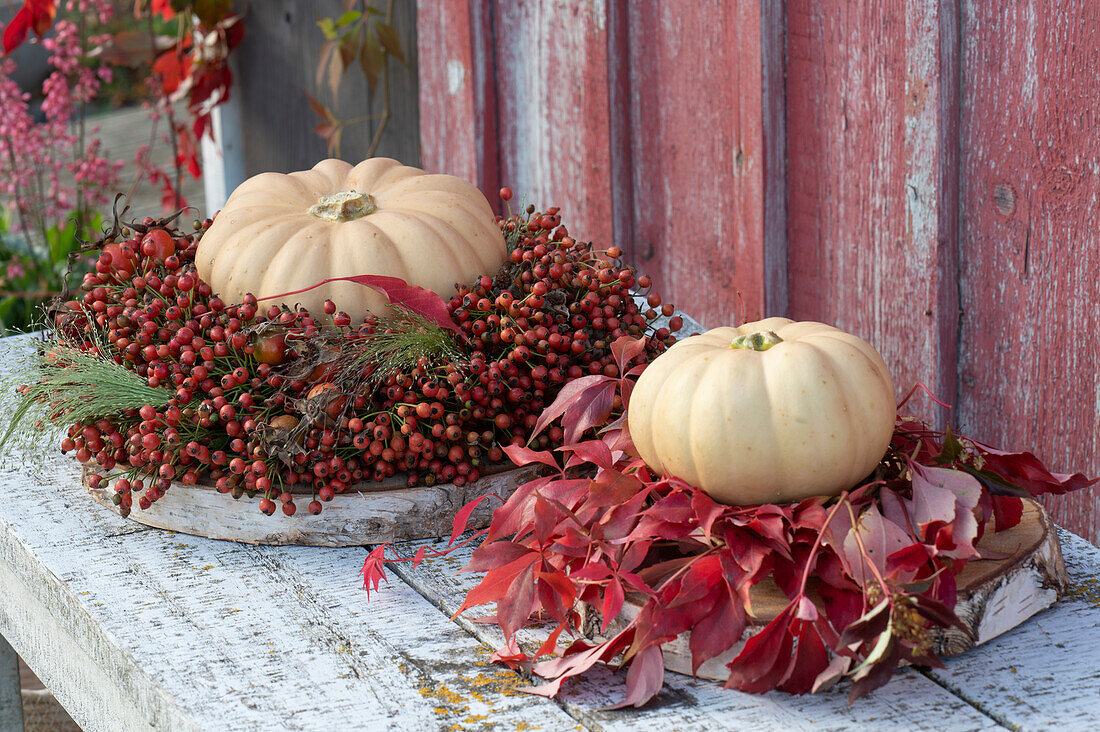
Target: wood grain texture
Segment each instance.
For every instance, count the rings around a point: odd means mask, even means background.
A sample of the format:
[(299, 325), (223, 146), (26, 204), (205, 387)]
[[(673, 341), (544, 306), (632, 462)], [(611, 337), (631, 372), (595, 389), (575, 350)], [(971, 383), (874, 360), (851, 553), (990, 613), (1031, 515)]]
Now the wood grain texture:
[[(325, 142), (311, 131), (320, 120), (308, 105), (305, 91), (332, 107), (338, 117), (345, 120), (381, 112), (381, 89), (371, 98), (366, 80), (356, 64), (345, 75), (335, 101), (326, 87), (322, 89), (315, 84), (319, 50), (325, 39), (315, 22), (322, 17), (338, 17), (343, 13), (341, 0), (255, 0), (239, 5), (246, 14), (246, 33), (235, 54), (238, 70), (234, 92), (241, 96), (243, 151), (247, 176), (265, 171), (288, 172), (310, 168), (318, 161), (327, 157)], [(416, 6), (412, 0), (396, 1), (393, 24), (398, 32), (408, 67), (392, 59), (389, 64), (392, 115), (376, 154), (397, 159), (406, 164), (419, 166), (419, 108), (417, 90), (418, 59)], [(370, 120), (347, 127), (343, 134), (340, 157), (353, 163), (363, 160), (378, 122)], [(377, 0), (369, 4), (385, 9), (385, 3)]]
[[(859, 3), (837, 0), (823, 3), (787, 0), (788, 235), (791, 318), (825, 321), (862, 336), (883, 353), (900, 395), (921, 381), (949, 403), (954, 401), (956, 299), (953, 251), (957, 240), (952, 192), (955, 181), (954, 155), (956, 34), (951, 4), (922, 0), (882, 3)], [(915, 402), (919, 415), (939, 421), (942, 415), (927, 402)]]
[(946, 668), (929, 671), (929, 676), (969, 701), (1005, 726), (1019, 730), (1050, 729), (1090, 731), (1100, 728), (1100, 676), (1097, 672), (1097, 650), (1100, 646), (1100, 550), (1072, 533), (1058, 529), (1069, 580), (1067, 590), (1062, 600), (1024, 624), (1002, 635), (978, 651), (947, 659)]
[[(1011, 530), (983, 536), (977, 547), (984, 554), (999, 558), (970, 561), (958, 577), (958, 595), (955, 612), (967, 627), (966, 631), (954, 628), (932, 634), (931, 651), (942, 657), (959, 654), (991, 640), (1056, 602), (1064, 591), (1068, 581), (1055, 529), (1039, 504), (1028, 501), (1020, 524)], [(726, 667), (743, 649), (745, 640), (773, 619), (789, 604), (789, 600), (774, 582), (765, 581), (754, 587), (751, 593), (752, 605), (756, 615), (745, 637), (728, 650), (700, 665), (696, 672), (699, 677), (724, 682), (730, 674)], [(683, 633), (663, 646), (665, 668), (689, 676), (693, 675), (688, 633)], [(641, 611), (643, 603), (637, 596), (628, 596), (623, 612), (609, 628), (609, 635), (619, 631)]]
[(493, 49), (499, 123), (500, 182), (515, 191), (514, 207), (524, 198), (538, 207), (560, 206), (566, 226), (581, 238), (605, 247), (615, 243), (611, 211), (612, 198), (607, 7), (603, 0), (511, 0), (493, 3)]
[[(963, 38), (962, 211), (960, 286), (963, 311), (960, 360), (960, 426), (971, 436), (1008, 449), (1032, 449), (1056, 471), (1100, 473), (1100, 348), (1094, 335), (1100, 330), (1100, 282), (1095, 275), (1100, 268), (1100, 138), (1097, 134), (1100, 89), (1094, 81), (1100, 60), (1100, 19), (1092, 2), (1032, 2), (1015, 3), (965, 3)], [(1095, 489), (1052, 499), (1047, 503), (1056, 521), (1095, 543), (1100, 543), (1100, 492)]]
[(174, 534), (137, 526), (107, 511), (94, 510), (78, 485), (78, 469), (59, 456), (49, 466), (0, 469), (0, 587), (0, 633), (4, 634), (78, 722), (87, 730), (153, 729), (162, 730), (468, 729), (517, 728), (571, 729), (574, 723), (552, 702), (518, 695), (513, 689), (522, 681), (514, 673), (491, 666), (481, 645), (411, 589), (396, 580), (368, 604), (356, 575), (365, 554), (360, 548), (254, 547)]
[(445, 173), (465, 178), (482, 190), (496, 209), (500, 207), (495, 192), (500, 186), (498, 163), (496, 92), (493, 65), (491, 0), (417, 0), (419, 94), (421, 157), (422, 167), (430, 172)]
[[(586, 727), (608, 731), (646, 729), (695, 730), (928, 730), (982, 730), (1001, 729), (993, 720), (914, 670), (902, 670), (888, 686), (848, 707), (845, 690), (799, 697), (773, 692), (763, 695), (751, 695), (725, 689), (713, 682), (675, 674), (665, 675), (665, 689), (642, 710), (608, 712), (601, 709), (621, 700), (625, 691), (625, 674), (598, 667), (589, 674), (564, 685), (561, 702), (565, 711)], [(425, 562), (415, 569), (401, 564), (397, 573), (449, 616), (482, 576), (474, 573), (458, 574), (473, 550), (463, 550), (442, 559)], [(456, 621), (492, 649), (504, 644), (498, 626), (472, 622), (468, 619), (490, 614), (492, 607), (473, 609)], [(520, 644), (531, 653), (544, 640), (549, 629), (529, 628), (519, 632)], [(412, 556), (422, 543), (416, 542), (397, 547), (402, 555)]]
[(0, 732), (22, 732), (23, 724), (22, 701), (18, 657), (14, 650), (4, 637), (0, 634)]
[(765, 126), (760, 1), (725, 2), (718, 0), (685, 5), (646, 1), (628, 4), (629, 41), (631, 176), (634, 246), (631, 253), (642, 269), (652, 274), (662, 296), (688, 310), (708, 328), (742, 321), (737, 292), (743, 297), (747, 321), (765, 316), (765, 180), (781, 162), (769, 160)]
[[(410, 488), (404, 485), (404, 476), (397, 476), (385, 487), (368, 486), (339, 494), (315, 516), (303, 510), (288, 518), (277, 510), (273, 516), (263, 515), (252, 500), (236, 500), (208, 485), (189, 486), (177, 483), (147, 509), (134, 508), (127, 517), (136, 523), (182, 533), (249, 544), (340, 547), (450, 536), (455, 513), (470, 501), (492, 494), (505, 501), (518, 485), (535, 477), (538, 468), (527, 467), (494, 472), (461, 487), (451, 483)], [(89, 472), (85, 469), (82, 482), (96, 502), (117, 513), (121, 511), (113, 502), (114, 489), (108, 486), (94, 489), (88, 487)], [(488, 524), (493, 510), (500, 503), (490, 498), (478, 506), (471, 515), (468, 527), (480, 528)]]

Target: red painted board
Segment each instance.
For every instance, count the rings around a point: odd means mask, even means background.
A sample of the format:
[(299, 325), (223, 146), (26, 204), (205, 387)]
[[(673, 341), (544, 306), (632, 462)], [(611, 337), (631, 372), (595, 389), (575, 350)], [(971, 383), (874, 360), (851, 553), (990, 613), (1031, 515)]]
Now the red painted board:
[(474, 182), (486, 195), (494, 206), (498, 206), (497, 192), (499, 188), (495, 83), (491, 43), (491, 16), (489, 0), (417, 0), (417, 28), (421, 155), (422, 167), (428, 171), (455, 175)]
[[(1100, 13), (1090, 0), (965, 3), (963, 53), (961, 305), (963, 309), (959, 370), (963, 429), (974, 437), (1005, 448), (1032, 449), (1055, 470), (1100, 474), (1100, 225), (1100, 84)], [(1100, 492), (1092, 491), (1048, 500), (1055, 521), (1095, 543), (1100, 542)]]
[(765, 316), (764, 259), (764, 181), (768, 170), (762, 121), (762, 58), (759, 2), (724, 2), (720, 0), (678, 3), (644, 0), (628, 4), (631, 178), (634, 237), (632, 253), (640, 268), (654, 275), (655, 287), (669, 300), (710, 327), (741, 321), (737, 292), (741, 292), (748, 320)]
[(613, 230), (607, 22), (606, 4), (592, 0), (512, 0), (494, 3), (493, 47), (499, 127), (500, 181), (516, 193), (512, 203), (531, 203), (540, 208), (557, 205), (570, 232), (605, 247), (616, 242)]
[[(920, 381), (946, 401), (955, 401), (956, 266), (957, 210), (955, 202), (957, 98), (957, 29), (951, 3), (924, 1), (866, 3), (841, 0), (787, 0), (787, 144), (789, 301), (791, 318), (824, 321), (864, 337), (881, 352), (891, 370), (899, 396)], [(930, 400), (913, 402), (917, 415), (939, 423), (944, 415)]]

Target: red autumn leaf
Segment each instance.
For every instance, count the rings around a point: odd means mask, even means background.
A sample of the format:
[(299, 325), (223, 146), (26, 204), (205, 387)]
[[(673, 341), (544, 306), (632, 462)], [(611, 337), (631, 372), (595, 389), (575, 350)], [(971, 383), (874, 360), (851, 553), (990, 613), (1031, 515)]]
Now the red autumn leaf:
[(573, 467), (585, 463), (592, 464), (603, 470), (610, 470), (614, 462), (611, 450), (607, 444), (601, 440), (588, 440), (575, 444), (567, 444), (557, 448), (558, 451), (571, 453), (566, 468)]
[(566, 629), (569, 624), (568, 622), (562, 622), (551, 632), (536, 652), (534, 658), (538, 658), (553, 653), (557, 647), (557, 642), (562, 632)]
[(1100, 478), (1089, 479), (1081, 473), (1069, 474), (1054, 473), (1048, 470), (1036, 456), (1029, 452), (1009, 452), (998, 450), (980, 443), (975, 443), (985, 462), (984, 471), (989, 471), (999, 476), (1009, 483), (1025, 490), (1033, 496), (1049, 494), (1059, 495), (1089, 487), (1097, 483)]
[(993, 513), (995, 522), (996, 531), (1002, 531), (1018, 525), (1022, 517), (1023, 507), (1022, 498), (1011, 496), (996, 496), (991, 496)]
[(481, 502), (489, 498), (491, 494), (487, 494), (479, 497), (465, 504), (455, 515), (452, 525), (452, 532), (448, 546), (453, 545), (457, 538), (466, 531), (470, 516), (471, 516)]
[(646, 337), (634, 338), (630, 336), (624, 335), (615, 340), (610, 346), (610, 350), (618, 367), (620, 374), (626, 375), (629, 363), (644, 352), (647, 341)]
[(788, 606), (759, 632), (748, 639), (743, 649), (727, 666), (731, 672), (724, 688), (731, 688), (750, 693), (761, 693), (776, 687), (785, 674), (790, 664), (793, 639), (790, 633), (793, 603)]
[[(535, 566), (536, 562), (523, 558), (516, 562), (524, 567), (516, 575), (503, 593), (497, 600), (497, 623), (507, 638), (511, 637), (526, 624), (536, 605), (536, 585), (534, 580)], [(537, 554), (530, 559), (537, 559)]]
[(181, 48), (177, 47), (168, 50), (159, 55), (153, 63), (152, 72), (159, 76), (161, 85), (165, 94), (170, 95), (178, 91), (184, 81), (191, 73), (193, 62), (190, 54), (185, 54)]
[(621, 581), (616, 577), (612, 577), (605, 588), (604, 601), (601, 607), (602, 624), (600, 633), (605, 635), (611, 623), (619, 614), (625, 601), (625, 592)]
[(153, 15), (159, 15), (164, 21), (170, 21), (175, 17), (176, 13), (172, 6), (171, 0), (152, 0), (150, 7), (150, 13)]
[(332, 282), (345, 281), (363, 285), (382, 293), (391, 304), (403, 306), (409, 310), (444, 328), (457, 332), (461, 332), (448, 313), (447, 306), (439, 295), (433, 291), (405, 282), (402, 278), (379, 275), (358, 275), (354, 276), (329, 278), (308, 287), (289, 292), (258, 298), (259, 301), (288, 297), (308, 291)]
[(387, 545), (380, 545), (374, 549), (368, 554), (360, 573), (363, 577), (363, 586), (367, 591), (368, 599), (372, 589), (377, 591), (381, 581), (387, 579), (384, 568), (384, 553)]
[(25, 41), (30, 31), (34, 31), (37, 37), (41, 38), (51, 27), (56, 13), (55, 0), (25, 0), (24, 4), (15, 14), (4, 29), (2, 41), (3, 52), (6, 57)]
[(693, 625), (689, 639), (689, 648), (692, 658), (692, 671), (694, 674), (704, 662), (719, 655), (732, 647), (743, 635), (747, 622), (744, 608), (737, 598), (727, 591), (726, 596), (719, 599), (709, 613), (705, 615)]
[(547, 451), (536, 451), (522, 446), (512, 445), (508, 445), (503, 448), (503, 451), (515, 465), (521, 467), (533, 463), (540, 463), (558, 470), (561, 468), (551, 452)]
[(583, 673), (600, 661), (609, 661), (621, 652), (633, 641), (635, 630), (633, 626), (628, 626), (607, 641), (595, 645), (579, 640), (570, 645), (560, 658), (542, 662), (534, 666), (533, 672), (544, 678), (551, 679), (550, 683), (537, 687), (522, 687), (521, 691), (544, 696), (553, 697), (559, 692), (561, 683), (566, 679)]
[(647, 647), (634, 656), (628, 671), (626, 679), (626, 697), (621, 701), (607, 709), (618, 709), (628, 706), (641, 707), (653, 698), (660, 690), (663, 684), (664, 673), (663, 654), (660, 645), (652, 645)]
[(509, 541), (488, 541), (481, 544), (473, 553), (469, 562), (460, 571), (464, 572), (473, 571), (484, 572), (496, 567), (502, 566), (515, 561), (525, 555), (532, 553), (530, 549), (524, 545)]
[(510, 637), (504, 647), (493, 652), (490, 657), (490, 662), (502, 663), (514, 670), (528, 666), (529, 659), (525, 653), (519, 648), (518, 643), (515, 637)]
[[(530, 439), (534, 438), (553, 421), (563, 415), (567, 415), (568, 425), (564, 419), (563, 424), (566, 428), (565, 443), (574, 443), (583, 431), (604, 421), (609, 413), (617, 380), (603, 375), (593, 375), (572, 380), (563, 386), (554, 401), (542, 412), (531, 433)], [(584, 425), (582, 420), (600, 416), (591, 412), (592, 401), (600, 401), (599, 408), (606, 402), (608, 412), (601, 418)]]
[(506, 564), (495, 568), (487, 572), (478, 585), (469, 591), (463, 603), (453, 615), (452, 619), (460, 615), (469, 608), (486, 604), (503, 599), (511, 590), (516, 578), (528, 570), (538, 558), (538, 554), (534, 552), (529, 552)]
[(799, 619), (791, 625), (797, 629), (794, 634), (797, 639), (797, 644), (783, 679), (777, 688), (796, 695), (810, 693), (817, 678), (829, 665), (829, 653), (817, 631), (814, 623)]

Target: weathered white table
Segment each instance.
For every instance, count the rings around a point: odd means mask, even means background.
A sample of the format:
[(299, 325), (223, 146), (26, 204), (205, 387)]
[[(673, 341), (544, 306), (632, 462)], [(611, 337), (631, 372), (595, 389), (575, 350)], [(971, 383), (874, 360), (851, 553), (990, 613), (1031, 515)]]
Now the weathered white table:
[[(477, 577), (455, 574), (467, 555), (429, 562), (393, 577), (368, 603), (357, 576), (367, 548), (256, 547), (172, 534), (134, 524), (94, 503), (80, 487), (78, 464), (54, 450), (36, 456), (15, 445), (0, 462), (0, 732), (16, 724), (7, 641), (24, 658), (80, 725), (89, 730), (181, 730), (684, 729), (888, 729), (981, 730), (998, 728), (1100, 730), (1100, 551), (1070, 533), (1060, 534), (1072, 586), (1066, 599), (978, 650), (950, 659), (943, 671), (904, 670), (886, 687), (847, 708), (843, 690), (813, 697), (753, 696), (722, 690), (718, 685), (668, 673), (662, 695), (642, 710), (598, 711), (621, 696), (622, 676), (605, 670), (573, 684), (560, 702), (518, 693), (527, 680), (488, 659), (501, 640), (494, 627), (447, 620)], [(0, 341), (0, 375), (10, 374), (25, 340)]]

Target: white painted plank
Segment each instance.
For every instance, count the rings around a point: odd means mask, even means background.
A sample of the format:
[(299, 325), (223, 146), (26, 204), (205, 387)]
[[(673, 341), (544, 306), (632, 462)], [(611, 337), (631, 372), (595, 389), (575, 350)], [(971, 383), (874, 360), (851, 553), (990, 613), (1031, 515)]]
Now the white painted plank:
[(964, 697), (1004, 725), (1023, 730), (1057, 727), (1061, 730), (1100, 730), (1100, 550), (1074, 534), (1058, 529), (1070, 585), (1065, 597), (1024, 624), (991, 641), (978, 652), (970, 652), (947, 660), (945, 669), (930, 671), (930, 677)]
[(0, 634), (0, 732), (22, 732), (23, 722), (20, 679), (18, 667), (18, 657), (8, 642)]
[[(651, 729), (718, 730), (732, 729), (823, 730), (978, 730), (999, 728), (993, 719), (914, 670), (904, 670), (887, 686), (847, 707), (845, 690), (800, 698), (776, 692), (760, 696), (722, 689), (719, 684), (668, 672), (664, 691), (642, 710), (608, 712), (599, 710), (623, 698), (625, 675), (598, 668), (588, 677), (566, 684), (563, 707), (581, 723), (606, 730)], [(460, 605), (467, 591), (475, 585), (481, 575), (457, 572), (468, 560), (471, 549), (464, 549), (440, 560), (422, 563), (415, 571), (401, 564), (398, 574), (441, 608), (449, 616)], [(503, 636), (495, 625), (476, 624), (460, 618), (462, 625), (494, 649), (503, 645)], [(546, 634), (536, 629), (522, 631), (521, 644), (540, 643)], [(421, 544), (436, 545), (432, 542), (410, 542), (397, 548), (402, 554), (411, 556)], [(491, 613), (491, 608), (470, 610), (464, 617), (472, 618)]]

